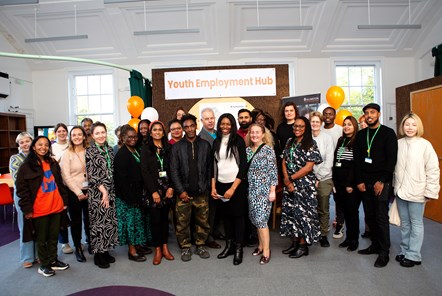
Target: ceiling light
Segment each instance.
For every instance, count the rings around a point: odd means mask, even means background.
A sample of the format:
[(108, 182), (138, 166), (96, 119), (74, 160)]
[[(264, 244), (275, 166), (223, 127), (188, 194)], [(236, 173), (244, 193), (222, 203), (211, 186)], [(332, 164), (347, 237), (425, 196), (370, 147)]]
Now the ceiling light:
[(88, 35), (73, 35), (69, 36), (63, 36), (49, 37), (35, 38), (31, 38), (25, 39), (25, 42), (28, 43), (39, 42), (58, 41), (73, 40), (84, 39), (88, 39)]
[(146, 35), (153, 35), (172, 34), (191, 33), (198, 33), (201, 31), (198, 29), (168, 29), (166, 30), (156, 30), (140, 31), (136, 31), (133, 33), (135, 36)]
[(314, 28), (311, 26), (252, 26), (245, 29), (248, 31), (271, 31), (290, 30), (311, 30)]

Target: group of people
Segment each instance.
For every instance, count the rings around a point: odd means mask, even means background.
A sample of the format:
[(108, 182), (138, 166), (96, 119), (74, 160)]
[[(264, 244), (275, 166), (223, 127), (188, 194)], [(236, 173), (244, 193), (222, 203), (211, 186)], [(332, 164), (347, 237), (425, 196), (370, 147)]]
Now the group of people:
[(334, 123), (336, 110), (328, 106), (323, 112), (311, 112), (308, 117), (300, 116), (296, 105), (290, 102), (283, 105), (280, 123), (274, 133), (274, 119), (266, 111), (241, 109), (238, 113), (238, 123), (232, 114), (224, 113), (217, 120), (211, 107), (201, 111), (201, 129), (197, 131), (197, 118), (183, 110), (166, 126), (162, 121), (141, 120), (137, 130), (127, 124), (116, 129), (119, 141), (115, 147), (108, 146), (106, 125), (87, 118), (70, 130), (63, 124), (56, 125), (57, 142), (53, 144), (46, 136), (33, 137), (25, 131), (18, 136), (19, 153), (11, 157), (10, 168), (15, 184), (14, 198), (19, 214), (20, 256), (23, 267), (28, 268), (40, 261), (39, 274), (50, 276), (70, 266), (57, 258), (57, 241), (69, 247), (67, 230), (70, 225), (77, 262), (86, 262), (82, 243), (83, 229), (88, 252), (94, 255), (94, 264), (101, 268), (108, 268), (116, 259), (108, 252), (118, 245), (128, 245), (128, 260), (143, 262), (152, 251), (147, 245), (154, 247), (153, 264), (158, 266), (162, 259), (175, 260), (168, 246), (170, 220), (174, 228), (183, 262), (191, 260), (193, 253), (204, 259), (211, 257), (206, 247), (221, 248), (214, 238), (225, 235), (225, 247), (216, 257), (221, 259), (233, 256), (233, 265), (242, 264), (244, 247), (254, 235), (259, 239), (253, 253), (262, 265), (270, 262), (271, 254), (268, 222), (278, 186), (283, 187), (280, 234), (291, 239), (291, 245), (282, 252), (292, 258), (308, 256), (310, 244), (319, 242), (321, 247), (329, 247), (328, 236), (330, 220), (329, 199), (332, 193), (336, 204), (336, 228), (332, 237), (341, 238), (346, 228), (345, 239), (338, 246), (354, 252), (359, 246), (359, 205), (363, 203), (366, 227), (370, 230), (372, 244), (367, 249), (358, 250), (360, 254), (379, 254), (374, 266), (382, 267), (388, 264), (390, 244), (388, 210), (391, 196), (396, 195), (401, 224), (401, 252), (395, 258), (402, 266), (409, 267), (421, 264), (421, 249), (423, 237), (423, 211), (426, 200), (438, 198), (439, 186), (439, 169), (437, 156), (430, 143), (421, 137), (423, 133), (422, 121), (412, 112), (402, 120), (399, 132), (405, 137), (398, 141), (393, 130), (380, 123), (380, 106), (372, 102), (363, 108), (366, 127), (360, 125), (352, 115), (345, 118), (342, 127)]

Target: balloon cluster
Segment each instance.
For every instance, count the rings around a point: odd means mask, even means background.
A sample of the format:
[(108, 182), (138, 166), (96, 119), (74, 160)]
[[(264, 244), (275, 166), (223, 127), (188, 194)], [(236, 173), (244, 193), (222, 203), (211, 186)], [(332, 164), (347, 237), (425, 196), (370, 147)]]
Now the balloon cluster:
[[(325, 108), (330, 107), (334, 108), (336, 110), (341, 106), (344, 101), (345, 97), (345, 95), (344, 91), (341, 87), (337, 86), (331, 86), (327, 91), (326, 95), (326, 99), (328, 103), (329, 104), (322, 104), (318, 107), (318, 111), (322, 113)], [(346, 110), (341, 110), (337, 112), (335, 119), (335, 123), (342, 126), (344, 120), (347, 116), (351, 116), (352, 114), (350, 111)]]
[(130, 97), (127, 103), (127, 108), (132, 117), (128, 122), (128, 124), (134, 128), (137, 131), (140, 120), (139, 118), (141, 115), (141, 119), (147, 119), (152, 122), (153, 121), (158, 120), (159, 116), (158, 112), (155, 108), (151, 107), (144, 108), (144, 103), (142, 99), (138, 96), (133, 96), (131, 97)]

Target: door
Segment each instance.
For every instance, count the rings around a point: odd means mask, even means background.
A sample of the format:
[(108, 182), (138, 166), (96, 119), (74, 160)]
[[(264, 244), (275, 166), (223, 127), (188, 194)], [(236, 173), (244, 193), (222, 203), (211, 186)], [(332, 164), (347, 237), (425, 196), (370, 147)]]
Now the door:
[[(424, 128), (424, 133), (423, 137), (431, 142), (439, 158), (439, 167), (441, 167), (442, 153), (442, 132), (439, 130), (442, 125), (442, 117), (440, 113), (442, 109), (442, 86), (438, 86), (436, 87), (417, 91), (411, 93), (411, 110), (417, 114), (422, 120)], [(441, 192), (439, 192), (439, 200), (432, 200), (427, 203), (425, 209), (424, 216), (428, 218), (442, 223), (442, 203)]]

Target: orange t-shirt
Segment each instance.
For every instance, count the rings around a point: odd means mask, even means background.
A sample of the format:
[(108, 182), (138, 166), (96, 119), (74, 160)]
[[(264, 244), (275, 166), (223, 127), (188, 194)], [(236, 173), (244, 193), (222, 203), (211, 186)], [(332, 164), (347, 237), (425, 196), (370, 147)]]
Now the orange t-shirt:
[(44, 161), (43, 160), (42, 167), (44, 172), (44, 176), (40, 187), (37, 194), (33, 207), (33, 218), (40, 217), (55, 213), (58, 213), (62, 211), (64, 207), (64, 203), (62, 198), (59, 192), (56, 184), (55, 179), (50, 168), (50, 164)]

